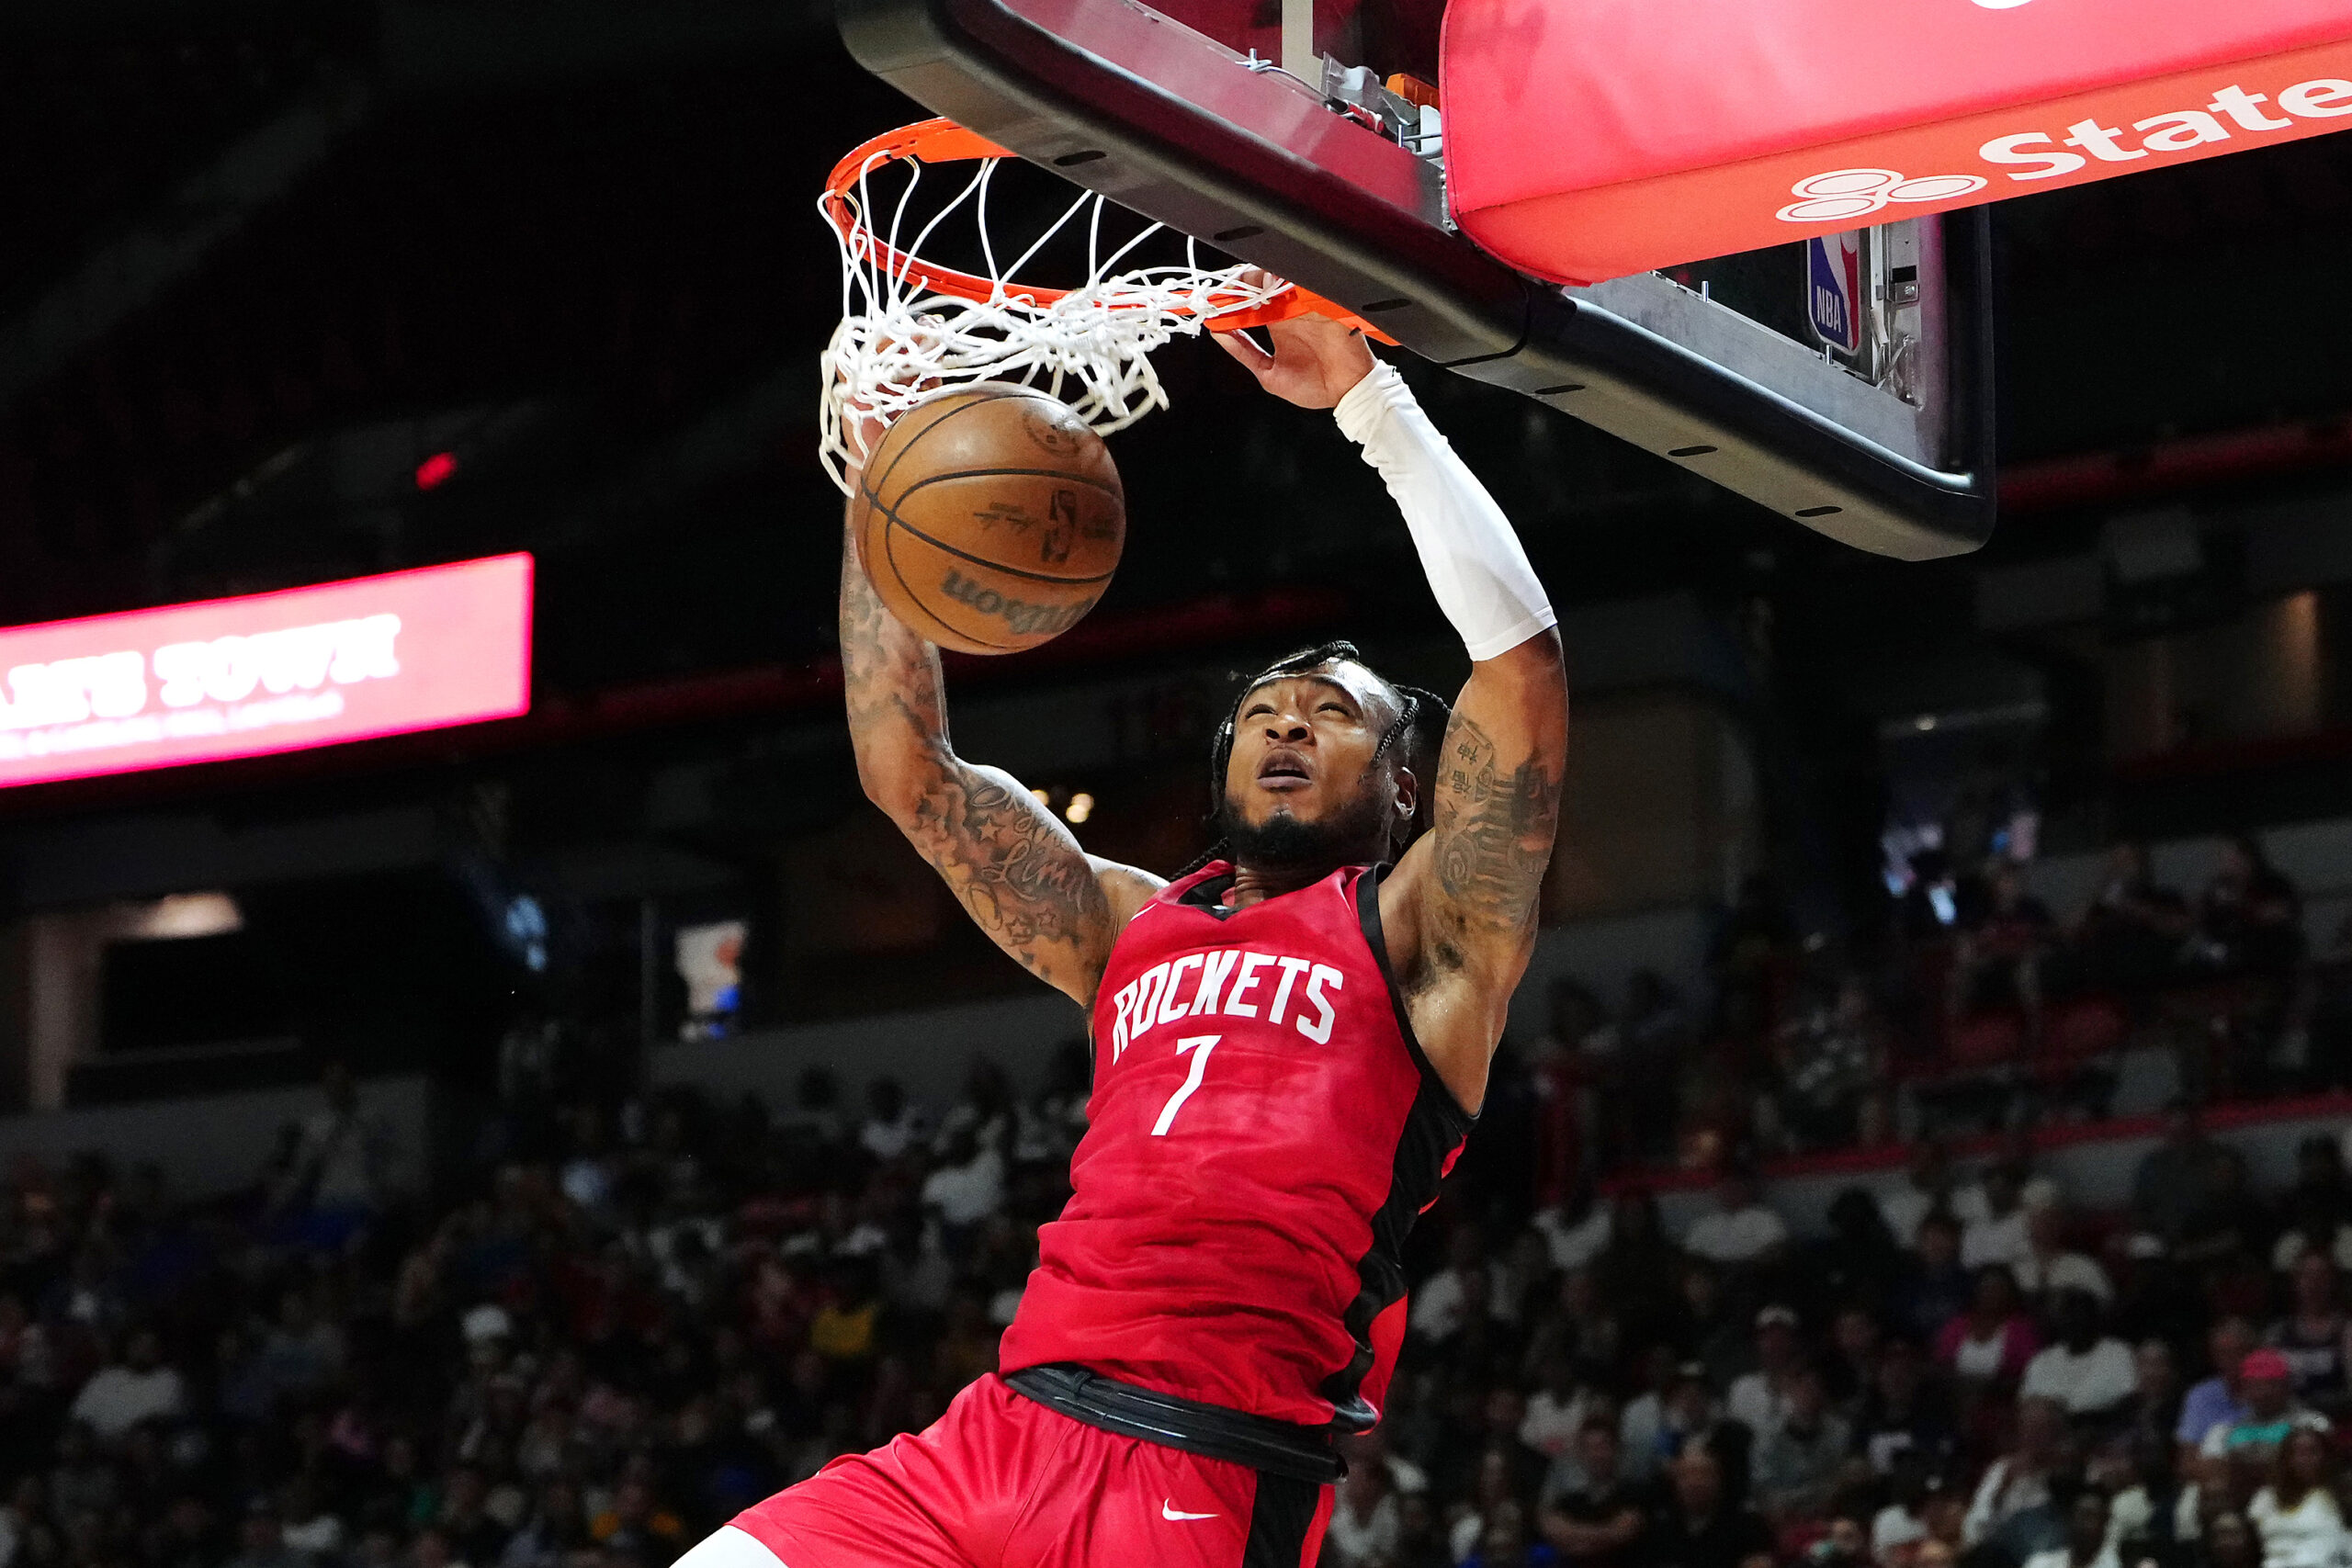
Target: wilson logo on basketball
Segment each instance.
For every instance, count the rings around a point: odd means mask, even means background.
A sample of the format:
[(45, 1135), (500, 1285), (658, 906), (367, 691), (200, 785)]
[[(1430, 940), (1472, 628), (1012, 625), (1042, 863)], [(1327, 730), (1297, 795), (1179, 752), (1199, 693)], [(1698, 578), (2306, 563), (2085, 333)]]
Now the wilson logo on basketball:
[(1016, 636), (1056, 635), (1081, 619), (1093, 602), (1057, 605), (1033, 604), (1008, 597), (964, 576), (953, 567), (946, 569), (940, 590), (948, 598), (986, 615), (1002, 619)]

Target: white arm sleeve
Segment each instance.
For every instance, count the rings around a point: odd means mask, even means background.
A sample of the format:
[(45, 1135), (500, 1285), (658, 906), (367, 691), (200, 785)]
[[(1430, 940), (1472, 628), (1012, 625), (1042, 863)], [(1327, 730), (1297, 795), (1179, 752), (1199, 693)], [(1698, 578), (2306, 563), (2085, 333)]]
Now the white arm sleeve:
[(1363, 457), (1380, 472), (1407, 523), (1438, 604), (1460, 634), (1474, 661), (1493, 659), (1555, 625), (1557, 618), (1510, 523), (1483, 487), (1425, 415), (1394, 366), (1384, 361), (1344, 396), (1333, 412), (1342, 433), (1362, 445)]

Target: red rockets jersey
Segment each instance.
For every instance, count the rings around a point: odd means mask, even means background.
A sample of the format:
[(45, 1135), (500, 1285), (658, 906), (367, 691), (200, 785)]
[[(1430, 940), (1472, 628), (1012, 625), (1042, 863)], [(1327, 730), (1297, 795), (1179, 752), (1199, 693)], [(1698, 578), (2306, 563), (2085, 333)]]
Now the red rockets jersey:
[(1002, 1370), (1070, 1361), (1120, 1382), (1293, 1423), (1364, 1429), (1374, 1422), (1403, 1332), (1402, 1245), (1412, 1222), (1431, 1203), (1472, 1123), (1422, 1055), (1386, 964), (1374, 869), (1347, 867), (1310, 886), (1234, 911), (1218, 908), (1231, 867), (1218, 862), (1169, 886), (1137, 913), (1114, 943), (1092, 1011), (1094, 1077), (1088, 1131), (1071, 1159), (1072, 1199), (1039, 1236), (1040, 1261), (1001, 1346)]

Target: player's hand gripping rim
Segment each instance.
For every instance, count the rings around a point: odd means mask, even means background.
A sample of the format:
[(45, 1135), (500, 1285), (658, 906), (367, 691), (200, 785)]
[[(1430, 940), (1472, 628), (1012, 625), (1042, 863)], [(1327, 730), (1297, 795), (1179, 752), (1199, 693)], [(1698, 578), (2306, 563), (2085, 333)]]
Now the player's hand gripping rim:
[[(1361, 329), (1319, 314), (1306, 314), (1265, 326), (1273, 351), (1262, 350), (1241, 331), (1215, 333), (1215, 341), (1252, 374), (1265, 389), (1300, 408), (1331, 409), (1373, 369), (1376, 361)], [(1262, 282), (1265, 274), (1243, 274), (1244, 283)]]

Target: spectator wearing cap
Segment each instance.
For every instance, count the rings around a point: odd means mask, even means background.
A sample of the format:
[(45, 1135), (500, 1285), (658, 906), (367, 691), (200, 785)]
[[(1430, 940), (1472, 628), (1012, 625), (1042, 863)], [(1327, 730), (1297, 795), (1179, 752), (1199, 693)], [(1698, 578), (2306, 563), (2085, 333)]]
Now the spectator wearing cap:
[(1695, 1219), (1684, 1235), (1684, 1250), (1726, 1268), (1759, 1268), (1778, 1261), (1786, 1250), (1791, 1232), (1781, 1216), (1763, 1201), (1755, 1174), (1745, 1167), (1727, 1167), (1716, 1187), (1714, 1210)]
[(2215, 1427), (2232, 1425), (2244, 1418), (2246, 1412), (2240, 1382), (2240, 1370), (2247, 1355), (2257, 1345), (2252, 1324), (2240, 1315), (2227, 1315), (2217, 1321), (2208, 1334), (2208, 1354), (2214, 1371), (2188, 1391), (2176, 1431), (2177, 1441), (2187, 1450), (2197, 1450)]
[(2099, 1300), (2086, 1290), (2066, 1289), (2057, 1293), (2055, 1304), (2056, 1342), (2039, 1351), (2028, 1364), (2019, 1386), (2022, 1395), (2055, 1398), (2076, 1420), (2114, 1412), (2133, 1394), (2138, 1381), (2133, 1353), (2122, 1340), (2105, 1334)]
[(1777, 1427), (1790, 1412), (1792, 1386), (1806, 1369), (1799, 1338), (1799, 1319), (1792, 1308), (1777, 1303), (1761, 1308), (1756, 1318), (1754, 1344), (1757, 1368), (1732, 1382), (1726, 1397), (1725, 1413), (1759, 1437)]
[(2278, 1350), (2264, 1348), (2249, 1351), (2239, 1364), (2238, 1385), (2245, 1407), (2237, 1420), (2217, 1424), (2207, 1432), (2200, 1446), (2208, 1456), (2227, 1457), (2238, 1464), (2267, 1465), (2290, 1433), (2306, 1427), (2324, 1432), (2329, 1425), (2325, 1417), (2299, 1404), (2293, 1397), (2291, 1369)]

